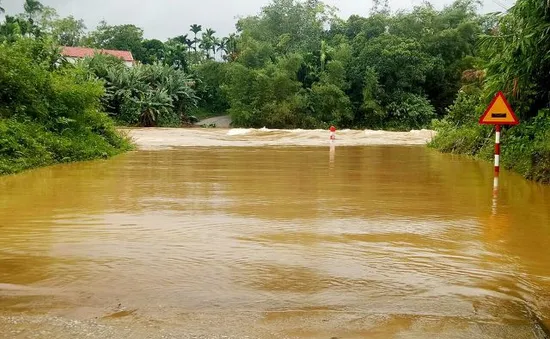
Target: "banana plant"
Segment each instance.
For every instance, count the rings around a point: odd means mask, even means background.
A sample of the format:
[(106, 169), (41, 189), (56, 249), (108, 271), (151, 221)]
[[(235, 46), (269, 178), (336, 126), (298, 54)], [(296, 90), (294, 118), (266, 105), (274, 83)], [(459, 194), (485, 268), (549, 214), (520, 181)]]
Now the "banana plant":
[(165, 89), (159, 89), (155, 90), (150, 90), (140, 94), (138, 98), (133, 99), (139, 106), (140, 115), (139, 120), (142, 127), (152, 127), (157, 126), (159, 121), (166, 115), (170, 115), (170, 109), (173, 107), (172, 100), (168, 93)]

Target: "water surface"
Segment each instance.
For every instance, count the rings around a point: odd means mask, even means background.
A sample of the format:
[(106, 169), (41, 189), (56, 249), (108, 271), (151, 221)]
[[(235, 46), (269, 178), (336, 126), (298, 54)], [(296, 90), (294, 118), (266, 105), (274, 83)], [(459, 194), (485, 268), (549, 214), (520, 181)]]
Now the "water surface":
[(108, 160), (49, 167), (0, 179), (0, 331), (24, 338), (40, 329), (47, 332), (43, 337), (71, 338), (85, 333), (98, 338), (155, 338), (190, 335), (278, 338), (363, 338), (537, 338), (530, 311), (545, 321), (550, 320), (550, 189), (505, 172), (501, 175), (498, 199), (493, 206), (491, 164), (441, 154), (420, 146), (349, 146), (329, 151), (329, 147), (205, 147), (133, 152)]

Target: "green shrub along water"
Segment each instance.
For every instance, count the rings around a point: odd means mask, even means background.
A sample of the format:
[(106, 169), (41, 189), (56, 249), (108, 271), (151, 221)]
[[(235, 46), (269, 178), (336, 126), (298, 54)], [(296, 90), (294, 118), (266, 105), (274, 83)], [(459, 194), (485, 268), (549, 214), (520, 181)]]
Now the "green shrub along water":
[(109, 157), (131, 148), (130, 142), (115, 130), (113, 122), (106, 114), (101, 112), (101, 101), (104, 91), (103, 84), (88, 77), (87, 71), (79, 67), (65, 66), (59, 63), (58, 52), (53, 44), (39, 39), (22, 39), (12, 44), (0, 44), (0, 174), (7, 174), (19, 172), (31, 168), (58, 163)]
[[(501, 167), (510, 170), (516, 171), (528, 179), (550, 184), (550, 112), (546, 110), (541, 112), (539, 117), (510, 128), (503, 126), (501, 141)], [(445, 153), (463, 154), (491, 162), (494, 157), (494, 127), (471, 124), (466, 126), (459, 126), (446, 121), (433, 124), (438, 133), (429, 145)]]

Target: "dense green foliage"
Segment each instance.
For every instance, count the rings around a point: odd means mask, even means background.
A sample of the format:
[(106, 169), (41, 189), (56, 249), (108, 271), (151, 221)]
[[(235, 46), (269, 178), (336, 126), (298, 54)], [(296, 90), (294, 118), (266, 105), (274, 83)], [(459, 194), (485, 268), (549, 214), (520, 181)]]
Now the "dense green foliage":
[(57, 66), (58, 52), (48, 41), (22, 39), (13, 44), (0, 44), (0, 174), (12, 173), (34, 167), (56, 163), (91, 159), (111, 156), (129, 148), (129, 142), (115, 131), (112, 121), (105, 114), (100, 112), (103, 87), (100, 82), (88, 80), (87, 71), (81, 68)]
[(533, 0), (518, 0), (515, 6), (506, 14), (499, 17), (497, 26), (481, 38), (479, 53), (483, 58), (476, 70), (472, 70), (464, 74), (463, 87), (453, 105), (449, 107), (448, 114), (442, 121), (437, 123), (438, 135), (431, 145), (445, 152), (466, 154), (490, 160), (493, 153), (494, 137), (493, 128), (479, 126), (476, 121), (496, 92), (500, 90), (504, 92), (521, 121), (521, 125), (503, 129), (501, 164), (506, 168), (515, 170), (528, 178), (540, 181), (550, 182), (550, 108), (550, 99), (548, 92), (550, 81), (550, 61), (547, 54), (550, 49), (550, 36), (548, 32), (550, 25), (550, 3)]
[(155, 126), (175, 126), (190, 122), (189, 110), (196, 106), (197, 98), (193, 88), (194, 80), (182, 70), (169, 66), (156, 63), (150, 65), (139, 64), (131, 68), (127, 67), (119, 60), (111, 56), (97, 55), (92, 58), (84, 60), (83, 67), (98, 78), (104, 81), (106, 91), (103, 98), (104, 106), (109, 114), (120, 123), (128, 125)]
[[(237, 33), (220, 39), (214, 30), (193, 23), (188, 33), (165, 40), (143, 39), (143, 29), (130, 24), (113, 26), (103, 22), (93, 31), (86, 34), (83, 23), (71, 17), (59, 18), (53, 9), (42, 6), (38, 1), (28, 0), (25, 12), (14, 17), (8, 16), (0, 28), (2, 39), (13, 42), (19, 36), (50, 36), (60, 44), (130, 51), (141, 64), (156, 65), (133, 72), (119, 67), (115, 70), (117, 81), (112, 77), (100, 76), (107, 84), (107, 96), (114, 84), (121, 84), (119, 90), (130, 91), (128, 82), (122, 86), (123, 79), (139, 77), (148, 82), (149, 78), (137, 76), (164, 65), (188, 72), (182, 81), (190, 86), (183, 91), (197, 95), (197, 107), (193, 108), (193, 100), (186, 102), (186, 115), (217, 115), (228, 113), (232, 116), (235, 126), (316, 128), (334, 124), (340, 127), (359, 127), (405, 129), (427, 127), (432, 119), (444, 116), (446, 108), (452, 103), (459, 88), (461, 72), (473, 67), (478, 59), (475, 48), (479, 35), (490, 27), (490, 20), (477, 14), (475, 0), (458, 0), (442, 10), (435, 10), (428, 2), (408, 12), (390, 13), (384, 1), (376, 1), (370, 17), (352, 16), (344, 21), (336, 16), (336, 10), (317, 0), (274, 0), (257, 15), (242, 18), (236, 23)], [(175, 119), (169, 108), (167, 97), (172, 93), (161, 94), (158, 84), (145, 85), (152, 90), (130, 96), (135, 107), (138, 95), (155, 109), (155, 115), (167, 117), (154, 124), (176, 124), (187, 119)], [(106, 109), (124, 123), (154, 125), (150, 119), (136, 119), (136, 114), (123, 113), (130, 104), (128, 99), (124, 105), (107, 100)], [(194, 82), (187, 81), (189, 75)]]
[[(256, 16), (242, 18), (237, 24), (239, 34), (236, 52), (219, 77), (204, 77), (205, 87), (211, 89), (208, 93), (208, 102), (200, 103), (199, 107), (227, 108), (236, 126), (317, 128), (334, 124), (341, 127), (360, 127), (402, 129), (428, 127), (432, 119), (443, 116), (448, 105), (452, 103), (460, 84), (460, 75), (476, 62), (475, 44), (486, 20), (475, 13), (475, 1), (459, 0), (439, 12), (427, 3), (409, 12), (391, 13), (378, 4), (370, 17), (351, 16), (347, 21), (336, 18), (333, 9), (316, 0), (302, 2), (291, 0), (275, 0)], [(205, 71), (200, 65), (198, 73), (203, 75)]]

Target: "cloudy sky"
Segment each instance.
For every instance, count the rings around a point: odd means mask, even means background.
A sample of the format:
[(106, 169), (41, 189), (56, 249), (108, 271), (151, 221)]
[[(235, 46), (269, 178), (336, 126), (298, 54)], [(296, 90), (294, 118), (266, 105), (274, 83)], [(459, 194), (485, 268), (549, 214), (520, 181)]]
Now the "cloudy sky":
[[(216, 30), (222, 36), (234, 31), (234, 27), (237, 17), (257, 14), (263, 6), (270, 2), (270, 0), (145, 0), (138, 1), (131, 0), (40, 0), (45, 5), (54, 7), (60, 15), (67, 16), (72, 15), (77, 18), (83, 18), (89, 30), (95, 28), (99, 21), (105, 20), (110, 24), (121, 24), (132, 23), (144, 29), (145, 38), (155, 38), (163, 40), (169, 37), (187, 33), (189, 26), (194, 23)], [(372, 5), (372, 0), (325, 0), (324, 2), (338, 8), (342, 17), (347, 18), (352, 14), (367, 15)], [(482, 0), (483, 4), (482, 12), (497, 11), (503, 11), (514, 3), (514, 0)], [(7, 13), (12, 14), (22, 12), (24, 0), (0, 0)], [(391, 10), (406, 9), (419, 4), (423, 0), (390, 0)], [(454, 0), (430, 0), (438, 9)]]

